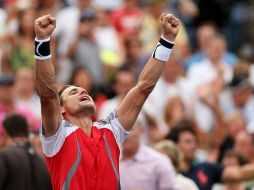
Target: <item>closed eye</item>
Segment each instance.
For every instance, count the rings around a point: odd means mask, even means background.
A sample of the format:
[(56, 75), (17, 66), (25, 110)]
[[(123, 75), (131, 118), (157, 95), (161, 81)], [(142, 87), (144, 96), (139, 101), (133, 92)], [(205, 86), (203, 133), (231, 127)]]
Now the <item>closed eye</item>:
[(72, 89), (69, 93), (69, 95), (73, 95), (77, 93), (79, 91), (76, 89)]

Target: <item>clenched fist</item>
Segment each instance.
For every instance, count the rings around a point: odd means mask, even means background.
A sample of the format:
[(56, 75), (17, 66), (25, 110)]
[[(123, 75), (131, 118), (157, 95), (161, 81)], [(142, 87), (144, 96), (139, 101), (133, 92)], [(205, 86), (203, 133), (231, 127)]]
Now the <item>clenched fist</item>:
[(41, 17), (40, 17), (37, 19), (36, 19), (34, 24), (36, 37), (41, 40), (46, 39), (51, 35), (54, 30), (56, 26), (56, 19), (50, 15), (46, 15)]
[(163, 13), (162, 15), (161, 13), (160, 19), (162, 31), (162, 36), (166, 39), (172, 42), (174, 42), (177, 35), (179, 31), (180, 26), (180, 22), (179, 21), (175, 16), (171, 14)]

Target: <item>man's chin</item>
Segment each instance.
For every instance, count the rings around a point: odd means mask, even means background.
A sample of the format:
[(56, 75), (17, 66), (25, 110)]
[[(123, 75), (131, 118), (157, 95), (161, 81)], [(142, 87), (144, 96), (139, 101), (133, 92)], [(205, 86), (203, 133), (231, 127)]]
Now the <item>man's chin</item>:
[(95, 107), (92, 105), (87, 105), (83, 107), (83, 110), (84, 114), (89, 115), (93, 115), (95, 112)]

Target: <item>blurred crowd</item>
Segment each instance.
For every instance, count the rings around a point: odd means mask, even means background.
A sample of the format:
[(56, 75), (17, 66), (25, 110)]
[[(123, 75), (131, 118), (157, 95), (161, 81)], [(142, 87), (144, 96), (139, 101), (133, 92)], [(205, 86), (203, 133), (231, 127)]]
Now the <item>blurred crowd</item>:
[[(32, 143), (39, 155), (43, 156), (38, 136), (41, 122), (40, 109), (40, 102), (35, 89), (33, 69), (34, 65), (34, 37), (33, 23), (36, 17), (46, 14), (51, 14), (57, 18), (57, 26), (51, 38), (51, 52), (57, 81), (59, 88), (64, 84), (74, 84), (85, 88), (92, 96), (95, 101), (97, 109), (94, 121), (104, 118), (117, 107), (128, 91), (134, 86), (142, 68), (151, 55), (160, 37), (160, 25), (158, 21), (161, 13), (166, 11), (175, 14), (181, 21), (181, 29), (177, 37), (172, 54), (155, 89), (148, 98), (143, 108), (131, 135), (123, 146), (123, 158), (120, 162), (120, 168), (122, 189), (138, 190), (143, 189), (159, 189), (151, 183), (160, 183), (162, 188), (165, 183), (175, 183), (175, 178), (181, 185), (185, 179), (189, 189), (197, 189), (211, 177), (201, 173), (197, 180), (183, 178), (184, 171), (183, 166), (188, 156), (195, 162), (219, 164), (223, 167), (230, 165), (242, 165), (248, 163), (254, 163), (254, 96), (253, 92), (254, 82), (254, 30), (253, 26), (254, 18), (254, 2), (250, 0), (226, 0), (222, 1), (212, 0), (207, 1), (197, 0), (0, 0), (0, 147), (8, 146), (11, 142), (2, 126), (3, 119), (11, 113), (19, 113), (27, 118)], [(219, 185), (213, 188), (217, 190), (235, 189), (240, 190), (254, 187), (254, 181)], [(193, 136), (180, 136), (176, 137), (173, 131), (185, 130)], [(173, 177), (167, 172), (171, 170), (175, 173)], [(159, 151), (167, 155), (163, 157)], [(222, 182), (219, 178), (214, 182)]]

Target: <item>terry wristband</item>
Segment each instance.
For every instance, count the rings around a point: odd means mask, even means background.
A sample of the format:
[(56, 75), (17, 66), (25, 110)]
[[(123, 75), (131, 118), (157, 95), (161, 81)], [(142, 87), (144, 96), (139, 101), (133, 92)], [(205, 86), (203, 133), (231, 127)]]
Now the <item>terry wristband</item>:
[(171, 42), (167, 40), (166, 40), (162, 37), (161, 37), (158, 44), (157, 45), (154, 51), (152, 57), (153, 55), (153, 58), (157, 59), (164, 62), (168, 61), (169, 58), (173, 47), (174, 45), (175, 44)]
[(40, 39), (35, 38), (35, 53), (34, 58), (38, 60), (46, 60), (50, 58), (51, 58), (50, 47), (50, 36), (49, 38), (42, 40), (38, 40)]

